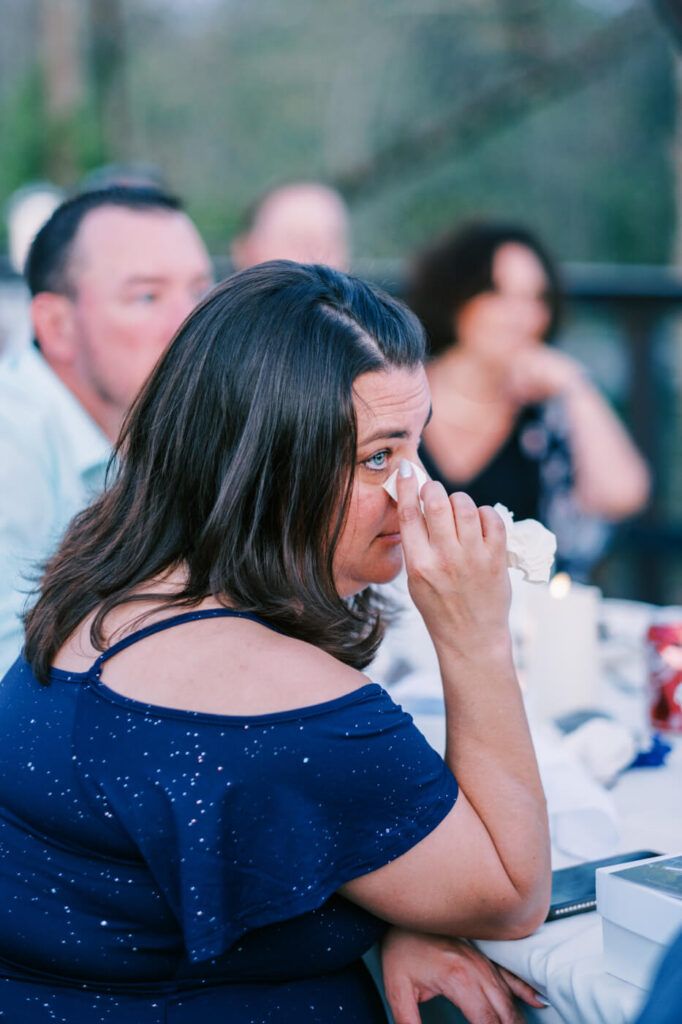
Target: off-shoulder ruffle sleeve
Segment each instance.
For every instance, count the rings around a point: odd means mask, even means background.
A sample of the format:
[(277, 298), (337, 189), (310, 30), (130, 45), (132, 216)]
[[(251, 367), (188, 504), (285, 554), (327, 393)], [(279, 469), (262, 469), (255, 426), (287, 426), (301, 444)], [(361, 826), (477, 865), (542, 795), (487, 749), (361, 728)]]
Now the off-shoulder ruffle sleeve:
[(110, 714), (107, 728), (81, 721), (81, 756), (89, 767), (89, 779), (97, 778), (97, 805), (130, 835), (177, 917), (189, 957), (198, 962), (222, 954), (242, 933), (319, 907), (341, 884), (386, 864), (412, 847), (439, 824), (454, 804), (459, 789), (453, 775), (415, 727), (411, 719), (378, 685), (370, 684), (335, 701), (287, 713), (241, 718), (176, 712), (141, 705), (102, 688), (90, 694), (86, 718)]

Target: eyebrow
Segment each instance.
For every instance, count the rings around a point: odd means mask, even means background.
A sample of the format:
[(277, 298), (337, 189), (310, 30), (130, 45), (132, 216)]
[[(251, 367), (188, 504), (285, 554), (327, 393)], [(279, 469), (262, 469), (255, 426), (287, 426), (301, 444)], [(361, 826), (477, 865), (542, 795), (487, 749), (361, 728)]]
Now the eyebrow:
[(122, 287), (146, 286), (163, 284), (167, 278), (159, 275), (134, 275), (126, 278), (122, 283)]
[[(409, 432), (403, 429), (382, 428), (366, 438), (363, 438), (359, 443), (360, 446), (370, 445), (378, 440), (399, 439), (404, 439), (409, 436)], [(432, 405), (429, 410), (423, 429), (427, 426), (431, 419), (432, 415)]]
[[(156, 285), (165, 283), (169, 278), (163, 275), (141, 274), (133, 275), (125, 279), (122, 283), (123, 287), (142, 285)], [(195, 282), (213, 279), (209, 270), (195, 275), (191, 280)]]

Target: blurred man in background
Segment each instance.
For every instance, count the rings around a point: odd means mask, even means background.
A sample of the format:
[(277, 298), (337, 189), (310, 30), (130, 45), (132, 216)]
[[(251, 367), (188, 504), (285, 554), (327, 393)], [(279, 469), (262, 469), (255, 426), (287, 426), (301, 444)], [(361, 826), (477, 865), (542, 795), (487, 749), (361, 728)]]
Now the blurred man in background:
[(36, 345), (4, 361), (0, 368), (0, 675), (19, 654), (23, 633), (20, 617), (37, 564), (52, 552), (70, 518), (102, 488), (107, 461), (127, 410), (175, 332), (212, 282), (212, 267), (200, 235), (175, 198), (155, 189), (114, 187), (80, 194), (60, 205), (35, 238), (26, 263), (26, 276), (31, 295), (31, 316)]
[(349, 265), (349, 230), (348, 213), (344, 201), (339, 193), (325, 185), (311, 182), (282, 185), (268, 192), (252, 209), (245, 229), (232, 243), (232, 257), (235, 268), (239, 270), (273, 259), (287, 259), (303, 263), (322, 263), (339, 270), (347, 270)]

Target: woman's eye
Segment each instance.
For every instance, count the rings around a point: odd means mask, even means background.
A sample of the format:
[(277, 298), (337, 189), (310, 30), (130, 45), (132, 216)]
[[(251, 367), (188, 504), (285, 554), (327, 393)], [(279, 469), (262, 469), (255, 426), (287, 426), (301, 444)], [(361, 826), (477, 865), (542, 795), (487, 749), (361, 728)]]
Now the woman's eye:
[(388, 465), (389, 452), (385, 450), (375, 454), (365, 461), (364, 464), (367, 468), (373, 471), (380, 471), (386, 469)]

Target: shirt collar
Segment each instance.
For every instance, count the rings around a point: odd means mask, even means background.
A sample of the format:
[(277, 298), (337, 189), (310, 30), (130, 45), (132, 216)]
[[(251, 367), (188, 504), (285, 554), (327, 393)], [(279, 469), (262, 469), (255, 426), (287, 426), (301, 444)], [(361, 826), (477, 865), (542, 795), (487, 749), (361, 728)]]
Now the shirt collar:
[(106, 466), (111, 454), (111, 442), (71, 392), (50, 367), (35, 347), (31, 346), (15, 357), (20, 366), (19, 373), (30, 385), (31, 393), (39, 396), (56, 416), (72, 453), (75, 469), (83, 476)]

